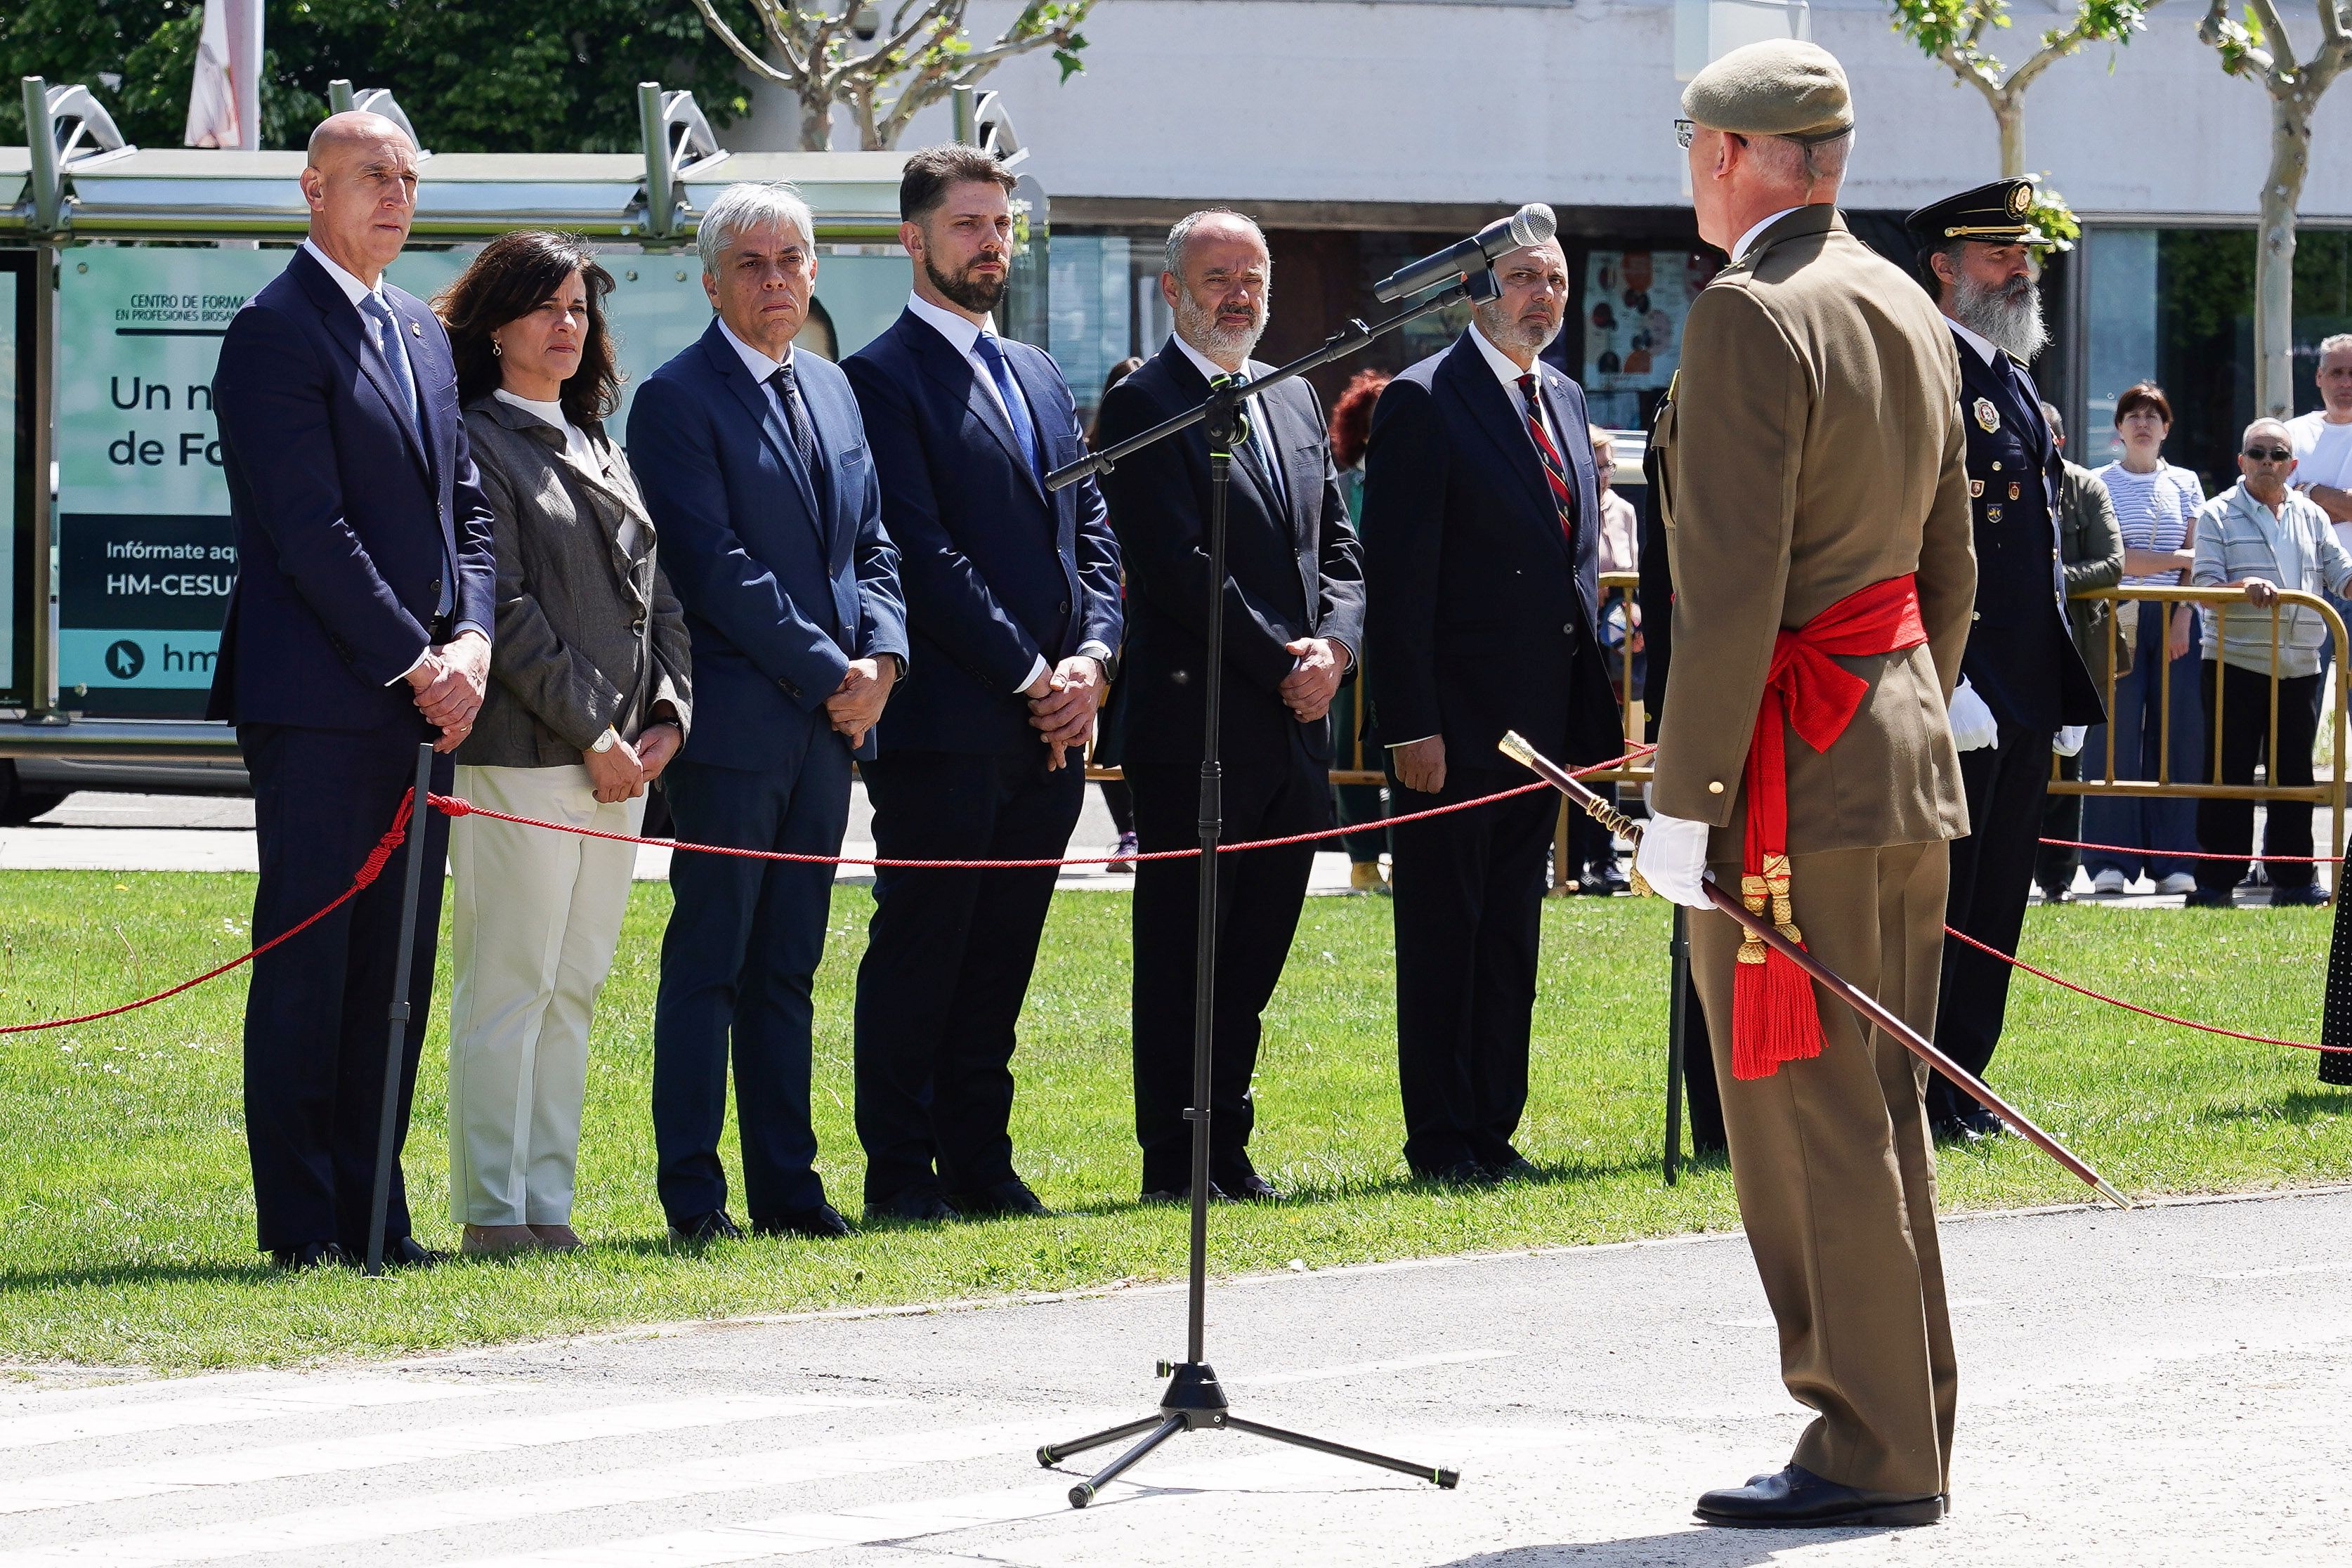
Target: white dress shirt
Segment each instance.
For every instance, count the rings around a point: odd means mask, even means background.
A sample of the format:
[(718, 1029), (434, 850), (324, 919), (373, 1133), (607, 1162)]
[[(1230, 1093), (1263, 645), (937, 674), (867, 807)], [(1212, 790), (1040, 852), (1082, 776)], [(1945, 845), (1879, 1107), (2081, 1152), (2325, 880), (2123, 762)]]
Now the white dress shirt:
[[(1532, 372), (1524, 370), (1487, 339), (1483, 331), (1474, 324), (1469, 332), (1490, 369), (1501, 382), (1514, 413), (1524, 419), (1527, 405), (1518, 384), (1521, 377)], [(1534, 369), (1538, 391), (1537, 406), (1546, 434), (1564, 464), (1568, 462), (1568, 451), (1541, 394), (1542, 384), (1539, 369)]]
[(1962, 323), (1948, 316), (1947, 321), (1952, 331), (1975, 351), (1982, 363), (1989, 366), (1993, 363), (1995, 355), (2000, 352), (1991, 342)]
[[(992, 404), (1010, 424), (1010, 415), (991, 368), (976, 349), (982, 331), (994, 335), (992, 315), (980, 324), (910, 292), (907, 304), (908, 311), (938, 331), (967, 362), (977, 384), (986, 391)], [(1095, 638), (1080, 644), (1076, 654), (1106, 665), (1112, 656), (1110, 648)], [(1019, 689), (1024, 692), (1051, 672), (1051, 665), (1041, 652)], [(1031, 408), (1031, 424), (1042, 443), (1043, 430)]]
[(747, 370), (766, 391), (768, 401), (785, 430), (791, 430), (790, 419), (770, 379), (781, 369), (792, 363), (794, 350), (788, 342), (782, 360), (773, 359), (745, 342), (720, 316), (717, 321), (724, 337), (737, 353)]

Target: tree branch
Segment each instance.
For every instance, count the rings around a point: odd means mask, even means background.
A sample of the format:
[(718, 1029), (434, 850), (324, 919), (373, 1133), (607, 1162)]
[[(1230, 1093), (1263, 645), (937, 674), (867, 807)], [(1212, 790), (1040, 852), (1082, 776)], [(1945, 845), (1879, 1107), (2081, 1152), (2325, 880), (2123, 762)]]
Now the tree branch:
[[(2294, 44), (2274, 0), (2248, 0), (2258, 19), (2270, 47), (2266, 52), (2271, 61), (2265, 72), (2274, 78), (2299, 72), (2301, 63), (2296, 56)], [(2249, 50), (2249, 58), (2256, 52)]]
[[(803, 85), (805, 73), (788, 74), (749, 48), (729, 26), (717, 14), (710, 0), (691, 0), (708, 27), (754, 73), (767, 79), (796, 90)], [(792, 62), (788, 51), (787, 59), (798, 69), (798, 62)], [(765, 11), (762, 5), (761, 10), (764, 21)]]
[(2319, 14), (2323, 37), (2326, 46), (2340, 50), (2352, 46), (2352, 39), (2347, 39), (2346, 20), (2338, 6), (2337, 0), (2318, 0), (2317, 7)]

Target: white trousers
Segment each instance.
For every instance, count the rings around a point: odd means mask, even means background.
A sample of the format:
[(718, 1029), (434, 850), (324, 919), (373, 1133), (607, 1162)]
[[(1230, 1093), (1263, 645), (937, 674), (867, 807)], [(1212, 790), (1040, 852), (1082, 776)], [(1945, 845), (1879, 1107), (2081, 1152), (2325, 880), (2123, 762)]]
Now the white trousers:
[[(449, 847), (455, 882), (448, 1102), (451, 1208), (454, 1221), (479, 1226), (569, 1223), (593, 1004), (610, 968), (624, 919), (635, 860), (635, 847), (467, 816), (454, 821)], [(637, 833), (646, 800), (598, 804), (584, 765), (537, 768), (461, 766), (456, 770), (456, 793), (473, 803), (513, 814), (607, 832)]]

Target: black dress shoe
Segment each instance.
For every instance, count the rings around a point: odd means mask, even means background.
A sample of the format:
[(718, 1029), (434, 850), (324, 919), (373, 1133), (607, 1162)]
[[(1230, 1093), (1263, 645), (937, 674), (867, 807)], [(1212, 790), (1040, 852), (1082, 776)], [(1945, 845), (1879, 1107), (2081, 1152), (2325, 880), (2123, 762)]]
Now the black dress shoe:
[(1494, 1186), (1498, 1179), (1491, 1169), (1474, 1159), (1465, 1159), (1453, 1164), (1433, 1170), (1415, 1173), (1420, 1178), (1441, 1185), (1462, 1188)]
[(2224, 888), (2207, 888), (2201, 886), (2185, 896), (2184, 908), (2231, 908), (2234, 903), (2234, 889)]
[(1746, 1486), (1708, 1491), (1698, 1500), (1695, 1515), (1704, 1523), (1732, 1528), (1784, 1529), (1922, 1525), (1938, 1522), (1946, 1509), (1940, 1494), (1905, 1494), (1864, 1490), (1832, 1482), (1792, 1463), (1775, 1475), (1753, 1479)]
[(2329, 901), (2327, 892), (2315, 881), (2298, 888), (2273, 886), (2270, 900), (2272, 907), (2305, 906), (2324, 906)]
[(342, 1265), (350, 1261), (339, 1244), (331, 1241), (302, 1243), (295, 1247), (271, 1249), (268, 1259), (275, 1268), (289, 1272), (300, 1272), (320, 1268)]
[(1544, 1174), (1540, 1168), (1524, 1157), (1514, 1153), (1507, 1160), (1484, 1164), (1491, 1182), (1497, 1184), (1542, 1181)]
[(864, 1205), (863, 1216), (867, 1222), (899, 1221), (920, 1223), (942, 1222), (957, 1217), (957, 1212), (933, 1189), (924, 1187), (908, 1189), (884, 1199), (868, 1201)]
[(1286, 1195), (1281, 1189), (1252, 1170), (1221, 1176), (1213, 1181), (1213, 1196), (1232, 1201), (1266, 1203), (1281, 1201)]
[(1967, 1124), (1956, 1114), (1933, 1115), (1930, 1119), (1931, 1136), (1934, 1142), (1940, 1143), (1965, 1142), (1969, 1135)]
[(854, 1234), (851, 1226), (830, 1204), (821, 1202), (814, 1207), (786, 1212), (776, 1215), (752, 1217), (751, 1233), (759, 1237), (789, 1237), (811, 1239), (831, 1239), (847, 1237)]
[(742, 1232), (723, 1209), (715, 1209), (672, 1222), (668, 1232), (671, 1242), (681, 1245), (694, 1245), (718, 1241), (741, 1239)]
[[(1146, 1204), (1181, 1205), (1190, 1203), (1192, 1193), (1190, 1182), (1169, 1187), (1148, 1188), (1140, 1194), (1139, 1202)], [(1210, 1184), (1209, 1195), (1212, 1202), (1226, 1202), (1230, 1200), (1227, 1194), (1213, 1180)]]
[[(446, 1251), (425, 1247), (411, 1236), (385, 1241), (382, 1257), (383, 1266), (387, 1268), (425, 1268), (448, 1261), (452, 1255)], [(364, 1253), (349, 1261), (363, 1264)]]
[(1997, 1139), (2006, 1134), (2006, 1126), (1995, 1113), (1982, 1107), (1977, 1107), (1961, 1114), (1957, 1121), (1962, 1135), (1971, 1142)]
[(1018, 1176), (975, 1191), (952, 1194), (947, 1200), (954, 1211), (968, 1218), (1024, 1217), (1049, 1217), (1053, 1213)]
[(2074, 895), (2070, 888), (2043, 885), (2040, 889), (2043, 902), (2049, 904), (2070, 903), (2074, 901)]

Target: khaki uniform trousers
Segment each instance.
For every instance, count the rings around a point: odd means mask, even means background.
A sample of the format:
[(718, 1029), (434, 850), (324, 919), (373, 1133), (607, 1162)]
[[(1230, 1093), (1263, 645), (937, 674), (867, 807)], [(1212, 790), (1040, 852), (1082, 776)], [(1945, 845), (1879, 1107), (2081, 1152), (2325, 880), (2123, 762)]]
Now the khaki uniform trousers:
[[(451, 1211), (455, 1222), (482, 1226), (565, 1224), (571, 1216), (593, 1005), (610, 969), (626, 908), (636, 847), (466, 816), (453, 823), (450, 857), (455, 879), (448, 1101)], [(528, 768), (471, 765), (457, 768), (456, 789), (462, 797), (492, 809), (608, 832), (636, 834), (644, 819), (645, 797), (605, 805), (595, 801), (585, 765)]]
[[(1957, 1374), (1935, 1217), (1935, 1158), (1922, 1102), (1927, 1069), (1901, 1045), (1815, 988), (1825, 1039), (1820, 1058), (1782, 1064), (1772, 1077), (1738, 1082), (1730, 1076), (1731, 1016), (1739, 927), (1713, 910), (1690, 918), (1693, 966), (1713, 1047), (1735, 1184), (1743, 1222), (1780, 1331), (1783, 1380), (1793, 1397), (1820, 1414), (1801, 1436), (1792, 1461), (1828, 1479), (1860, 1489), (1920, 1495), (1948, 1493)], [(1793, 912), (1811, 952), (1932, 1039), (1948, 878), (1948, 845), (1937, 842), (1792, 856)], [(1720, 886), (1739, 886), (1735, 862), (1710, 868)]]

